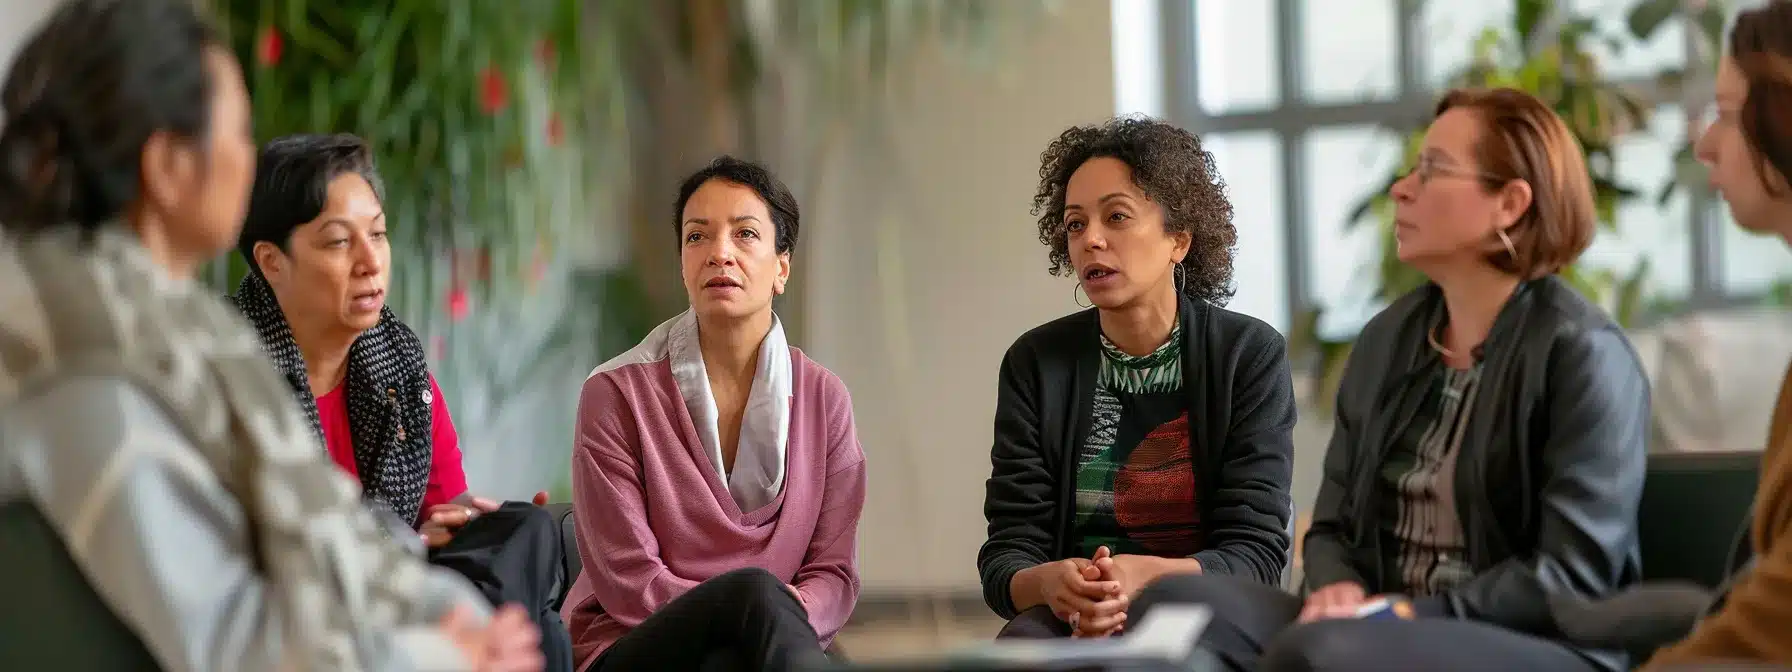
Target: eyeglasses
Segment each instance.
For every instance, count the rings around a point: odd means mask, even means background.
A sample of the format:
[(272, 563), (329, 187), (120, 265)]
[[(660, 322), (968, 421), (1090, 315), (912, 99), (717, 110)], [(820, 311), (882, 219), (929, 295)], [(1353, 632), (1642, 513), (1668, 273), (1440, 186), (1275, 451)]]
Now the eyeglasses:
[(1433, 177), (1455, 177), (1459, 178), (1485, 180), (1497, 182), (1505, 182), (1511, 179), (1486, 172), (1439, 163), (1435, 156), (1425, 155), (1419, 158), (1407, 174), (1412, 175), (1416, 174), (1421, 185), (1428, 184)]

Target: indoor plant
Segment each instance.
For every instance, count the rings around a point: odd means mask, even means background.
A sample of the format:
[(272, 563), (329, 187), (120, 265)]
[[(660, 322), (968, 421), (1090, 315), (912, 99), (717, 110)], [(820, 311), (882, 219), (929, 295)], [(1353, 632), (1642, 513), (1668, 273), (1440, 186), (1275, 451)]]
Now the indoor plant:
[[(1626, 183), (1613, 150), (1616, 138), (1646, 126), (1657, 101), (1649, 95), (1679, 94), (1683, 83), (1693, 81), (1682, 69), (1664, 74), (1652, 93), (1605, 78), (1589, 47), (1596, 40), (1611, 40), (1613, 36), (1600, 33), (1592, 18), (1568, 15), (1552, 0), (1516, 0), (1511, 23), (1487, 28), (1473, 44), (1471, 62), (1449, 82), (1458, 87), (1514, 87), (1530, 92), (1548, 103), (1568, 124), (1587, 156), (1601, 228), (1616, 230), (1619, 203), (1645, 197), (1641, 190), (1659, 186), (1664, 192), (1676, 185), (1638, 185)], [(1388, 301), (1424, 284), (1425, 277), (1396, 258), (1392, 202), (1387, 191), (1417, 156), (1426, 120), (1406, 120), (1395, 128), (1407, 138), (1405, 159), (1399, 169), (1346, 216), (1347, 227), (1377, 226), (1378, 242), (1375, 300)], [(1563, 269), (1561, 276), (1609, 311), (1620, 324), (1631, 324), (1643, 308), (1649, 264), (1645, 259), (1627, 273), (1573, 266)], [(1314, 354), (1318, 377), (1313, 392), (1321, 405), (1330, 403), (1354, 339), (1326, 339), (1317, 332), (1321, 313), (1316, 308), (1302, 315), (1291, 332), (1291, 349)], [(1644, 40), (1666, 20), (1684, 17), (1680, 0), (1647, 0), (1633, 8), (1628, 24)], [(1692, 17), (1698, 22), (1707, 21), (1708, 5)]]

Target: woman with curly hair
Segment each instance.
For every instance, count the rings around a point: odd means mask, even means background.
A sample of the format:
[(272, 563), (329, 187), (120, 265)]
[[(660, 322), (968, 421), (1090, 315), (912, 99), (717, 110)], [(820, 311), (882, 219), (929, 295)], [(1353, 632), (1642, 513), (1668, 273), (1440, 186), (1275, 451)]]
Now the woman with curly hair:
[(1279, 581), (1288, 555), (1292, 438), (1296, 415), (1283, 337), (1266, 323), (1222, 308), (1232, 294), (1233, 210), (1211, 156), (1192, 133), (1160, 121), (1129, 117), (1067, 130), (1044, 151), (1033, 211), (1055, 275), (1074, 274), (1090, 308), (1036, 327), (1016, 340), (1001, 364), (993, 446), (985, 506), (990, 533), (977, 558), (986, 601), (995, 612), (1011, 620), (1002, 637), (1104, 636), (1122, 630), (1133, 593), (1162, 575), (1185, 573), (1229, 575), (1272, 586)]
[(1640, 556), (1635, 523), (1645, 474), (1650, 392), (1639, 361), (1617, 324), (1556, 274), (1589, 247), (1597, 224), (1593, 192), (1583, 154), (1565, 123), (1542, 101), (1517, 89), (1455, 90), (1442, 98), (1413, 170), (1393, 185), (1398, 259), (1422, 271), (1431, 282), (1396, 300), (1366, 325), (1352, 350), (1337, 396), (1336, 421), (1303, 549), (1305, 597), (1210, 576), (1176, 576), (1149, 587), (1138, 601), (1136, 617), (1165, 601), (1207, 604), (1215, 614), (1201, 641), (1230, 670), (1622, 670), (1623, 652), (1569, 644), (1550, 607), (1564, 599), (1610, 596), (1639, 579)]

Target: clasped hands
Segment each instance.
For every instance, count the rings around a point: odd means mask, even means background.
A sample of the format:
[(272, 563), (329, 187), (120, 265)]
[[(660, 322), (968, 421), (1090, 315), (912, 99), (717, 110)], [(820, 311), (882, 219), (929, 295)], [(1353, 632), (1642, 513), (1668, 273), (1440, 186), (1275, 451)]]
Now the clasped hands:
[(1157, 558), (1134, 555), (1113, 555), (1108, 547), (1102, 546), (1090, 559), (1072, 558), (1049, 564), (1049, 574), (1041, 584), (1042, 600), (1058, 618), (1070, 624), (1075, 637), (1107, 637), (1123, 631), (1127, 616), (1126, 610), (1151, 571), (1142, 566)]
[[(1042, 600), (1058, 618), (1070, 624), (1075, 637), (1105, 637), (1123, 632), (1127, 617), (1127, 608), (1144, 584), (1162, 573), (1164, 568), (1153, 565), (1164, 560), (1150, 556), (1114, 555), (1104, 546), (1090, 559), (1072, 558), (1047, 565), (1049, 574), (1041, 584)], [(1379, 596), (1369, 596), (1361, 585), (1354, 582), (1339, 582), (1318, 589), (1309, 595), (1297, 620), (1301, 623), (1332, 619), (1355, 618), (1359, 608)]]
[[(429, 548), (439, 548), (447, 544), (459, 530), (481, 514), (497, 511), (501, 506), (501, 502), (483, 497), (462, 497), (453, 502), (433, 506), (423, 515), (423, 523), (418, 530), (419, 535)], [(544, 491), (535, 494), (531, 502), (537, 506), (545, 506), (548, 500), (548, 493)]]

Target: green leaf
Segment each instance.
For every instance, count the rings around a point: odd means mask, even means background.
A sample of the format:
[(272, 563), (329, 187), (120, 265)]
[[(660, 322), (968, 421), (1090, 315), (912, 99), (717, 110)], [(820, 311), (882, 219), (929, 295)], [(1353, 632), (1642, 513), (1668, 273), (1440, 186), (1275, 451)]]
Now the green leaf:
[(1311, 307), (1300, 312), (1295, 318), (1288, 332), (1287, 351), (1292, 356), (1297, 356), (1313, 352), (1323, 343), (1318, 334), (1318, 326), (1323, 314), (1323, 309), (1316, 307)]
[(1651, 265), (1649, 260), (1646, 256), (1628, 276), (1621, 281), (1617, 290), (1618, 294), (1615, 319), (1621, 328), (1633, 326), (1644, 307), (1646, 283)]
[(1675, 67), (1664, 69), (1655, 75), (1656, 88), (1677, 96), (1687, 83), (1687, 74), (1684, 68)]
[(1700, 33), (1714, 50), (1724, 44), (1725, 30), (1728, 20), (1727, 2), (1723, 0), (1706, 0), (1705, 5), (1697, 14), (1695, 23)]
[(1665, 207), (1677, 189), (1685, 189), (1692, 192), (1699, 193), (1709, 190), (1708, 183), (1709, 170), (1696, 157), (1692, 143), (1688, 141), (1683, 143), (1676, 151), (1673, 157), (1674, 165), (1674, 174), (1657, 196), (1657, 205)]
[(1683, 0), (1641, 0), (1630, 9), (1626, 22), (1630, 32), (1639, 42), (1645, 42), (1653, 38), (1659, 28), (1679, 13)]
[(1513, 29), (1521, 45), (1531, 45), (1536, 38), (1537, 33), (1548, 13), (1553, 7), (1553, 3), (1549, 0), (1514, 0)]

